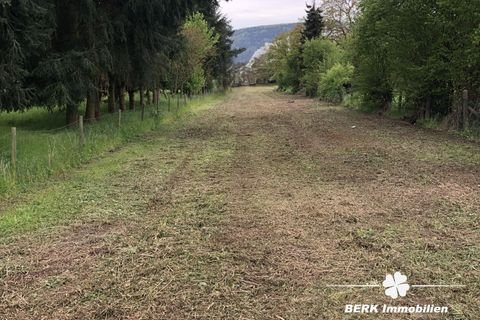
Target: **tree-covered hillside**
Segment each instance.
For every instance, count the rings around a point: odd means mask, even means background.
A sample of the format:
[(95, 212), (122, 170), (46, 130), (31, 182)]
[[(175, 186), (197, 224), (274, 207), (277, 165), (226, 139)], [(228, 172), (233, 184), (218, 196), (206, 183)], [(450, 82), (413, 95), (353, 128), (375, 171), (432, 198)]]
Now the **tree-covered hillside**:
[(294, 28), (298, 24), (294, 23), (284, 24), (253, 27), (236, 30), (233, 37), (234, 42), (233, 47), (239, 49), (245, 48), (244, 52), (237, 56), (235, 60), (236, 63), (247, 63), (256, 51), (262, 47), (268, 42), (272, 42), (277, 36)]

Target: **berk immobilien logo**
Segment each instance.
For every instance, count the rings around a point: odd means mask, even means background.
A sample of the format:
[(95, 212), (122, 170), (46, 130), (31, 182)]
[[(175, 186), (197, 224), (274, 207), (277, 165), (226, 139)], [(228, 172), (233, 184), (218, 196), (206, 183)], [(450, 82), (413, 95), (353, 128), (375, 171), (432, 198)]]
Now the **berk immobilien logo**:
[[(404, 314), (445, 314), (449, 312), (449, 308), (446, 306), (428, 305), (396, 306), (385, 304), (346, 304), (344, 310), (345, 313), (367, 313)], [(464, 288), (464, 285), (409, 285), (407, 276), (398, 271), (392, 274), (387, 274), (382, 284), (385, 290), (385, 295), (394, 300), (401, 298), (406, 297), (410, 289), (419, 288)], [(339, 288), (380, 288), (382, 286), (374, 284), (364, 284), (362, 285), (329, 285), (326, 287)]]

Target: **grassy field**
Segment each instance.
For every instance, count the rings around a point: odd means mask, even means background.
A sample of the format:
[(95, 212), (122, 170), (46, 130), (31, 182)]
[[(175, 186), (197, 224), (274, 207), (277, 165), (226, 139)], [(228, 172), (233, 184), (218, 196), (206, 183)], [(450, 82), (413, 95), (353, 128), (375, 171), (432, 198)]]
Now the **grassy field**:
[[(480, 146), (448, 134), (417, 128), (402, 122), (359, 113), (307, 99), (277, 94), (270, 88), (239, 88), (226, 97), (193, 107), (176, 121), (165, 122), (162, 126), (69, 173), (65, 179), (50, 179), (38, 190), (12, 197), (0, 215), (0, 319), (288, 319), (314, 319), (477, 320), (479, 313), (480, 278), (479, 221), (480, 203)], [(448, 314), (438, 315), (353, 315), (344, 313), (345, 305), (353, 303), (402, 305), (433, 304), (450, 308)], [(396, 300), (389, 299), (381, 286), (386, 274), (397, 271), (407, 274), (410, 285), (466, 285), (462, 288), (412, 288), (406, 297)], [(331, 288), (332, 285), (371, 284), (381, 288)]]
[[(147, 106), (144, 121), (141, 120), (141, 111), (125, 111), (122, 115), (121, 128), (118, 127), (118, 114), (108, 114), (104, 109), (100, 120), (92, 124), (85, 124), (86, 145), (80, 146), (78, 126), (64, 127), (64, 113), (59, 111), (50, 112), (42, 108), (35, 108), (23, 113), (0, 114), (0, 196), (7, 195), (21, 191), (34, 183), (44, 181), (52, 175), (61, 175), (82, 164), (108, 151), (112, 151), (126, 142), (147, 132), (157, 129), (166, 122), (179, 116), (190, 108), (215, 100), (218, 97), (203, 97), (188, 101), (188, 106), (185, 106), (182, 98), (179, 111), (174, 98), (171, 105), (171, 112), (168, 112), (168, 104), (163, 98), (157, 112), (157, 106)], [(11, 164), (11, 127), (17, 127), (17, 168), (15, 174)]]

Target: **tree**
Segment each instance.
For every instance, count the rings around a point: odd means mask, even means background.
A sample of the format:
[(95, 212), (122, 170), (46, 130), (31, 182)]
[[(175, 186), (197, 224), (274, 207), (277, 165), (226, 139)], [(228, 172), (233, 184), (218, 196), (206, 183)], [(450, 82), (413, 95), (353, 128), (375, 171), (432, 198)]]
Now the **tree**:
[(274, 79), (274, 75), (272, 71), (269, 67), (268, 55), (266, 52), (265, 54), (259, 56), (259, 57), (255, 58), (251, 66), (252, 71), (254, 75), (257, 80), (257, 83), (261, 83), (264, 84), (269, 83)]
[[(373, 0), (367, 0), (362, 3), (362, 15), (359, 20), (354, 34), (353, 49), (352, 57), (355, 68), (354, 80), (354, 86), (357, 93), (362, 96), (362, 107), (366, 109), (376, 109), (381, 108), (385, 110), (389, 108), (393, 98), (393, 90), (389, 76), (388, 50), (386, 45), (388, 42), (389, 36), (385, 30), (390, 13), (388, 9), (384, 7), (381, 1)], [(374, 19), (378, 19), (377, 23), (373, 23)]]
[(303, 25), (298, 25), (297, 27), (288, 32), (282, 34), (274, 41), (267, 54), (268, 65), (277, 83), (280, 90), (296, 92), (300, 91), (302, 74), (301, 65), (301, 56)]
[[(139, 89), (142, 101), (145, 90), (155, 92), (158, 98), (159, 85), (168, 86), (166, 75), (173, 55), (190, 55), (197, 66), (189, 78), (195, 90), (205, 86), (207, 80), (213, 82), (213, 77), (221, 78), (223, 85), (227, 84), (229, 68), (234, 52), (231, 48), (231, 28), (226, 20), (218, 13), (219, 5), (217, 0), (10, 0), (0, 2), (0, 86), (0, 110), (16, 110), (28, 108), (36, 104), (66, 110), (67, 123), (72, 124), (77, 121), (79, 105), (86, 101), (85, 119), (93, 120), (100, 115), (100, 95), (108, 87), (109, 111), (114, 113), (117, 103), (120, 109), (125, 108), (125, 90), (130, 96), (130, 108), (134, 107), (134, 92)], [(194, 25), (183, 35), (179, 31), (189, 12), (206, 12), (203, 24)], [(204, 35), (210, 36), (220, 30), (218, 38), (210, 37), (211, 43), (205, 43)], [(219, 66), (206, 67), (207, 60), (219, 62)], [(214, 61), (214, 48), (220, 49), (221, 55)], [(189, 37), (188, 46), (181, 43)]]
[(185, 39), (186, 60), (182, 62), (190, 66), (190, 75), (188, 83), (188, 91), (191, 93), (199, 93), (205, 86), (206, 82), (204, 65), (208, 58), (214, 55), (215, 46), (218, 42), (219, 36), (212, 27), (209, 26), (202, 13), (197, 12), (187, 18), (187, 20), (182, 28), (182, 35)]
[(307, 8), (306, 13), (307, 14), (304, 25), (304, 29), (302, 33), (302, 42), (320, 37), (322, 34), (324, 26), (322, 12), (321, 8), (317, 7), (314, 1), (312, 5), (307, 4)]
[(445, 116), (455, 110), (455, 101), (459, 92), (466, 88), (470, 89), (473, 97), (478, 97), (479, 63), (475, 39), (480, 21), (477, 10), (472, 10), (472, 3), (430, 0), (426, 1), (405, 0), (400, 3), (396, 1), (364, 0), (361, 7), (362, 13), (357, 23), (354, 34), (353, 59), (355, 67), (354, 83), (356, 90), (362, 98), (364, 107), (388, 110), (396, 101), (415, 118), (428, 118), (435, 115)]
[(345, 63), (337, 63), (329, 69), (323, 74), (321, 76), (320, 81), (318, 86), (319, 96), (322, 99), (334, 103), (341, 103), (346, 95), (347, 93), (347, 89), (351, 83), (354, 70), (354, 68), (351, 64)]
[(12, 1), (0, 1), (0, 111), (7, 111), (22, 110), (26, 108), (37, 100), (37, 91), (32, 82), (32, 73), (47, 49), (50, 37), (55, 23), (50, 19), (51, 7), (49, 1), (37, 0), (12, 0)]
[(97, 67), (100, 63), (100, 57), (104, 48), (101, 44), (96, 47), (97, 23), (97, 14), (95, 2), (90, 0), (77, 1), (73, 0), (55, 0), (53, 13), (55, 18), (56, 26), (51, 45), (46, 56), (42, 60), (39, 66), (35, 71), (36, 81), (39, 86), (41, 101), (50, 106), (58, 106), (66, 109), (66, 122), (71, 124), (77, 121), (79, 104), (85, 99), (90, 88), (95, 86), (94, 79), (98, 72)]
[(219, 35), (216, 34), (214, 29), (208, 25), (203, 14), (198, 11), (188, 17), (181, 29), (180, 34), (182, 38), (181, 50), (172, 57), (170, 65), (170, 82), (173, 86), (173, 90), (176, 92), (180, 90), (190, 93), (199, 93), (206, 85), (205, 63), (209, 57), (213, 56), (215, 52), (215, 46), (219, 39)]
[(351, 32), (355, 21), (359, 13), (359, 0), (323, 0), (321, 7), (323, 14), (324, 28), (326, 37), (336, 40), (337, 39), (346, 38)]
[(306, 91), (307, 96), (314, 97), (317, 95), (318, 85), (322, 75), (328, 71), (336, 63), (342, 60), (343, 53), (339, 47), (332, 41), (325, 39), (313, 39), (311, 40), (307, 40), (304, 45), (302, 54), (303, 68), (302, 84)]
[(232, 37), (234, 32), (227, 18), (220, 13), (218, 6), (214, 9), (211, 9), (211, 12), (207, 15), (205, 17), (218, 36), (218, 40), (215, 45), (215, 54), (207, 59), (205, 65), (207, 72), (207, 82), (206, 84), (209, 89), (213, 87), (212, 79), (217, 79), (220, 87), (225, 90), (230, 86), (232, 79), (231, 71), (233, 67), (233, 59), (244, 51), (244, 49), (232, 49), (233, 42)]

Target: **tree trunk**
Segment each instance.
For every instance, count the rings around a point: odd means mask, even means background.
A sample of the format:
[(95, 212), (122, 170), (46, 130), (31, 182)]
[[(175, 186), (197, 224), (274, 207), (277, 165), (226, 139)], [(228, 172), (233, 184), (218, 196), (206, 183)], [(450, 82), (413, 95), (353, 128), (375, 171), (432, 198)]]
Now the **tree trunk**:
[(118, 87), (118, 93), (119, 109), (123, 111), (125, 111), (125, 99), (124, 88), (123, 84), (120, 84)]
[(97, 96), (97, 92), (95, 88), (92, 88), (88, 90), (86, 105), (85, 116), (85, 118), (84, 116), (86, 122), (90, 122), (95, 121), (95, 118), (96, 104), (98, 100)]
[(78, 105), (74, 104), (69, 104), (68, 106), (67, 104), (66, 115), (66, 124), (69, 125), (76, 123), (78, 119)]
[(156, 87), (153, 92), (153, 104), (156, 105), (158, 104), (158, 91)]
[(403, 111), (403, 93), (400, 93), (398, 106), (399, 112), (403, 113), (404, 109)]
[(151, 93), (150, 95), (150, 90), (148, 90), (146, 91), (147, 101), (147, 105), (151, 105), (152, 104)]
[(135, 110), (135, 104), (134, 97), (135, 91), (133, 90), (128, 90), (129, 104), (129, 110)]
[(100, 117), (100, 111), (101, 105), (102, 93), (100, 92), (98, 92), (96, 98), (97, 98), (95, 102), (95, 118), (98, 120)]
[(145, 106), (145, 101), (144, 96), (145, 98), (144, 93), (145, 95), (143, 88), (144, 87), (140, 87), (140, 104), (142, 108)]
[(426, 119), (430, 119), (431, 115), (431, 111), (432, 99), (430, 95), (429, 95), (426, 100), (425, 108), (425, 112), (424, 117)]
[(115, 86), (114, 81), (110, 80), (108, 91), (108, 112), (110, 113), (114, 113), (115, 111)]
[(144, 120), (145, 106), (144, 94), (144, 90), (143, 87), (140, 87), (140, 97), (141, 113), (141, 117), (142, 121)]
[(159, 110), (161, 94), (160, 89), (156, 88), (155, 89), (155, 101), (154, 101), (156, 108), (156, 117), (159, 117)]
[(469, 110), (468, 112), (469, 104), (469, 91), (467, 90), (463, 90), (462, 95), (462, 129), (468, 129), (469, 125)]
[(383, 98), (384, 102), (383, 103), (383, 112), (385, 113), (389, 111), (390, 111), (391, 106), (393, 97), (393, 94), (390, 92), (386, 92), (385, 94), (384, 92)]

